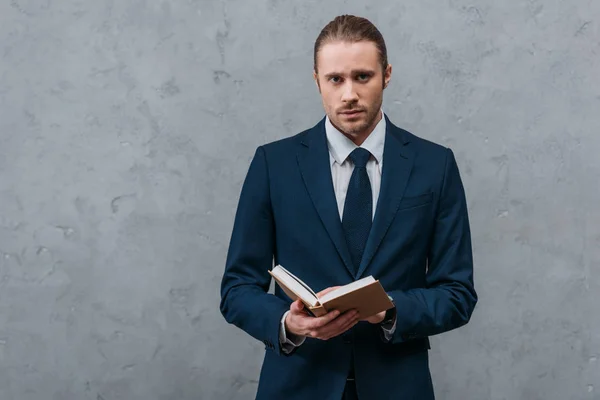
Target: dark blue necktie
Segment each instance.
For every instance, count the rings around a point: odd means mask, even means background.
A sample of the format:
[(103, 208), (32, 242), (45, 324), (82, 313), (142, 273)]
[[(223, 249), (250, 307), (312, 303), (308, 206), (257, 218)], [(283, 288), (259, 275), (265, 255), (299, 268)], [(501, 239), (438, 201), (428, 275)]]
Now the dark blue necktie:
[(367, 172), (366, 165), (371, 155), (368, 150), (361, 148), (356, 148), (349, 156), (354, 165), (354, 169), (349, 184), (344, 205), (342, 224), (353, 264), (355, 268), (355, 272), (358, 270), (372, 225), (372, 191), (371, 186)]

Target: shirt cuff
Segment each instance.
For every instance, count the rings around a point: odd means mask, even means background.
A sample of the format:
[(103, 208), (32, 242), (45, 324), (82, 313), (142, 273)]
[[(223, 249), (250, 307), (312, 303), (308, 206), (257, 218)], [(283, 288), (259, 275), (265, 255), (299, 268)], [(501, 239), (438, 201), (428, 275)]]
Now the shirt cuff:
[(397, 319), (396, 316), (394, 316), (393, 323), (391, 327), (392, 328), (386, 329), (386, 327), (381, 327), (383, 331), (384, 339), (389, 342), (391, 340), (396, 329), (396, 323)]
[(295, 348), (303, 344), (306, 338), (304, 336), (296, 335), (289, 333), (286, 334), (285, 321), (287, 314), (291, 311), (287, 311), (283, 316), (281, 320), (280, 326), (280, 330), (279, 339), (281, 348), (284, 353), (287, 354), (291, 353)]

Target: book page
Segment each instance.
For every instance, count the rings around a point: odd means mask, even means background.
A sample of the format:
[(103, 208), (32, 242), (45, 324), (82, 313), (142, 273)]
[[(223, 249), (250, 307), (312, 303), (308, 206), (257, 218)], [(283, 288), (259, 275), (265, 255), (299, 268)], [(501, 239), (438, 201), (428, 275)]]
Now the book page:
[(323, 304), (330, 300), (338, 297), (368, 285), (376, 281), (372, 276), (368, 276), (359, 280), (346, 285), (340, 287), (318, 298), (319, 302)]
[(299, 278), (287, 270), (282, 266), (280, 265), (278, 265), (274, 268), (279, 268), (289, 275), (300, 284), (308, 291), (313, 295), (316, 300), (317, 298), (317, 296), (315, 292)]
[[(272, 273), (285, 287), (283, 287), (284, 291), (286, 287), (299, 297), (305, 302), (313, 306), (318, 305), (318, 300), (316, 294), (307, 285), (284, 268), (279, 265), (272, 269)], [(286, 294), (290, 294), (286, 292)]]

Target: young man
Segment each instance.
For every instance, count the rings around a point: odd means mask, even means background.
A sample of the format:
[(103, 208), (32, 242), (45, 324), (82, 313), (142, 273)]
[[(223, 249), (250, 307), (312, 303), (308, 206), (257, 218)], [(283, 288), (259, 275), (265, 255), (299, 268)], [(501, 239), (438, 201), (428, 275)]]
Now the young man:
[[(314, 127), (294, 136), (257, 148), (241, 192), (221, 288), (221, 311), (225, 319), (267, 345), (258, 388), (257, 399), (434, 399), (428, 363), (429, 336), (458, 328), (468, 322), (478, 299), (473, 285), (473, 266), (469, 223), (464, 191), (453, 151), (422, 139), (393, 125), (381, 109), (384, 90), (391, 80), (392, 67), (388, 63), (383, 36), (367, 19), (341, 15), (328, 24), (317, 38), (314, 51), (314, 76), (327, 116)], [(334, 311), (317, 318), (307, 315), (299, 301), (292, 303), (277, 286), (274, 294), (268, 293), (272, 263), (281, 264), (313, 288), (327, 290), (371, 274), (379, 280), (394, 302), (396, 308), (359, 321), (352, 310), (341, 315)]]

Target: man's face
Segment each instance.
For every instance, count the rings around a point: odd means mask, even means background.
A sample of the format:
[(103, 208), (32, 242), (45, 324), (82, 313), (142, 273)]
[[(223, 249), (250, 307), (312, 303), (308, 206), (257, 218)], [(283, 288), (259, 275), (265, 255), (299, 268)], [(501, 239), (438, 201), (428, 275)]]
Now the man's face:
[(325, 44), (319, 51), (317, 58), (317, 65), (318, 73), (314, 73), (314, 77), (318, 86), (326, 113), (334, 126), (356, 143), (360, 145), (369, 135), (381, 118), (380, 109), (382, 104), (384, 87), (388, 84), (391, 77), (391, 64), (383, 71), (375, 43), (368, 41), (354, 42), (333, 42)]

